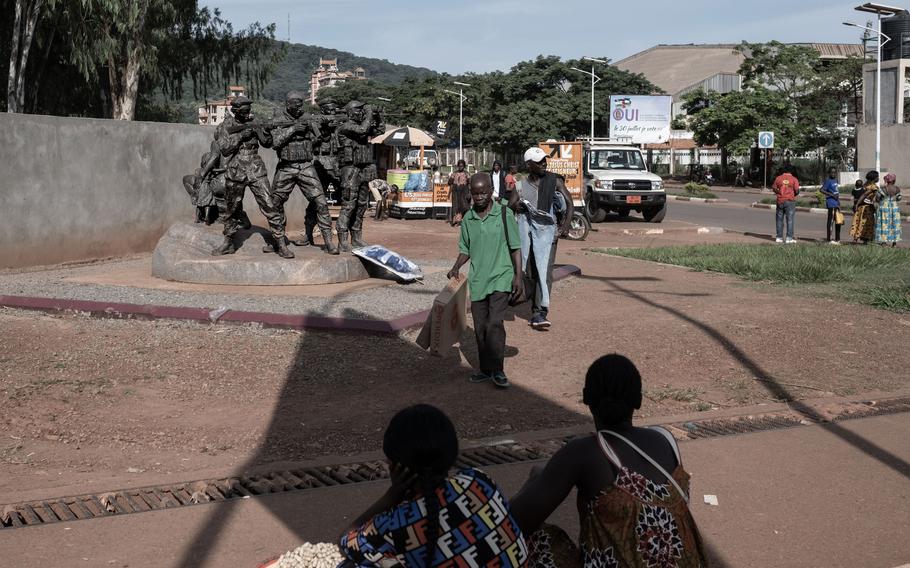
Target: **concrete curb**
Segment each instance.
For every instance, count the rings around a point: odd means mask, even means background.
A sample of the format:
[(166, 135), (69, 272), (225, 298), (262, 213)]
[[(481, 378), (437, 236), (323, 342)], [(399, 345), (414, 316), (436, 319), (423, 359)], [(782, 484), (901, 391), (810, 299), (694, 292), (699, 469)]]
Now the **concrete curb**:
[[(388, 320), (372, 320), (299, 314), (286, 314), (232, 310), (215, 310), (204, 308), (165, 306), (35, 297), (0, 295), (0, 307), (56, 313), (80, 313), (99, 318), (156, 320), (167, 319), (193, 322), (203, 324), (257, 324), (267, 328), (332, 331), (350, 333), (393, 334), (423, 324), (430, 313), (429, 309)], [(581, 274), (581, 269), (573, 265), (554, 266), (553, 282), (572, 276)]]
[[(827, 208), (821, 208), (796, 207), (795, 211), (809, 213), (827, 215)], [(753, 208), (775, 210), (777, 208), (775, 204), (766, 204), (755, 202), (749, 207)], [(841, 211), (845, 216), (852, 215), (852, 212)]]
[(701, 198), (686, 196), (668, 194), (667, 197), (668, 199), (678, 201), (686, 201), (704, 203), (726, 203), (730, 201), (725, 198)]
[(721, 234), (727, 232), (723, 227), (685, 227), (684, 228), (662, 229), (663, 228), (641, 229), (624, 229), (616, 234), (631, 236), (642, 236), (657, 235), (679, 233), (710, 234)]

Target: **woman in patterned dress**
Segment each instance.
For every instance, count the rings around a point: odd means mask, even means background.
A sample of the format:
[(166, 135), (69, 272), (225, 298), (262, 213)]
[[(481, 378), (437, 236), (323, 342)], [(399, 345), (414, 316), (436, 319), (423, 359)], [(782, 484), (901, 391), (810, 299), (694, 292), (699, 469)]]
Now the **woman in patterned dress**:
[[(697, 528), (688, 507), (688, 474), (683, 470), (675, 441), (670, 433), (660, 428), (639, 428), (632, 425), (632, 412), (640, 407), (642, 399), (641, 377), (633, 363), (621, 355), (613, 354), (602, 357), (593, 363), (587, 373), (583, 397), (593, 416), (597, 433), (571, 441), (554, 455), (542, 470), (534, 473), (512, 503), (512, 512), (528, 539), (531, 568), (702, 567), (707, 563)], [(543, 524), (546, 519), (576, 487), (581, 529), (578, 549), (561, 529)]]
[(528, 551), (525, 540), (509, 510), (506, 499), (494, 482), (483, 472), (470, 468), (450, 473), (458, 455), (458, 442), (454, 426), (443, 412), (430, 405), (417, 405), (402, 410), (391, 421), (384, 435), (383, 450), (390, 463), (392, 485), (382, 497), (354, 521), (340, 540), (340, 551), (346, 559), (339, 567), (419, 568), (441, 566), (494, 566), (502, 568), (523, 568), (527, 566)]
[(885, 246), (889, 244), (894, 248), (901, 239), (901, 223), (899, 207), (901, 196), (900, 190), (896, 185), (896, 176), (892, 172), (884, 176), (885, 186), (878, 190), (877, 199), (878, 203), (876, 221), (875, 242)]
[(851, 235), (854, 239), (854, 242), (859, 241), (866, 243), (872, 241), (875, 231), (875, 201), (878, 191), (879, 172), (872, 170), (867, 173), (866, 178), (866, 182), (863, 188), (863, 192), (855, 203), (855, 209), (851, 229)]

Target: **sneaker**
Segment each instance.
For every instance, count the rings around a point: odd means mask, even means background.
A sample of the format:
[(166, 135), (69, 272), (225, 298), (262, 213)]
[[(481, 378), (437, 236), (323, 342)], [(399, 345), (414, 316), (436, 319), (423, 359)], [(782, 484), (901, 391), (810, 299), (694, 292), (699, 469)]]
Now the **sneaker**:
[(494, 385), (499, 388), (508, 388), (510, 385), (508, 379), (503, 371), (497, 371), (493, 374), (492, 378)]
[(482, 371), (478, 371), (470, 375), (469, 380), (472, 383), (482, 383), (494, 378), (493, 374)]
[(787, 238), (785, 242), (787, 244), (796, 244), (797, 242), (797, 240), (792, 238)]
[(775, 239), (775, 243), (781, 244), (779, 243), (784, 243), (784, 240), (781, 238), (777, 238)]
[(545, 330), (549, 328), (552, 324), (543, 316), (539, 316), (537, 322), (531, 325), (535, 330)]

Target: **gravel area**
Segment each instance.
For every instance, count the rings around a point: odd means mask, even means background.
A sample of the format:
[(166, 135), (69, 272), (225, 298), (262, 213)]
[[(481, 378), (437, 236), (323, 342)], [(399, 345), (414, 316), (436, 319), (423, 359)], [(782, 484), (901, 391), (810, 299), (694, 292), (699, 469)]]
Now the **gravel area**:
[[(183, 307), (192, 307), (287, 314), (386, 320), (429, 309), (433, 299), (446, 284), (446, 272), (441, 270), (427, 273), (422, 283), (381, 285), (369, 289), (343, 293), (328, 298), (313, 296), (219, 294), (212, 292), (193, 292), (164, 289), (71, 282), (66, 279), (98, 273), (98, 263), (36, 271), (0, 272), (0, 295), (7, 295)], [(134, 269), (140, 264), (148, 264), (148, 258), (110, 261), (103, 263), (106, 270)], [(421, 260), (421, 268), (450, 266), (450, 260)]]

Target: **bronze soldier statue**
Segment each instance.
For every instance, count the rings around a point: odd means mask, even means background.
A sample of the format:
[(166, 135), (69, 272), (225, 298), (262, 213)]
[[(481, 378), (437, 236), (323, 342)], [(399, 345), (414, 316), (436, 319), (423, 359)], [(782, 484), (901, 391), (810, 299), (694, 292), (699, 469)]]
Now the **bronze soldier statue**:
[[(214, 193), (215, 180), (220, 176), (215, 172), (215, 168), (220, 162), (220, 150), (213, 140), (210, 150), (202, 155), (200, 166), (193, 174), (184, 176), (182, 181), (185, 189), (189, 195), (195, 208), (195, 215), (194, 222), (199, 223), (203, 222), (207, 225), (211, 225), (217, 218), (218, 210)], [(219, 179), (223, 185), (223, 169)]]
[(233, 236), (243, 225), (242, 203), (246, 187), (250, 188), (261, 211), (267, 220), (279, 255), (286, 259), (295, 257), (285, 243), (284, 226), (271, 198), (265, 165), (258, 151), (260, 144), (267, 147), (271, 145), (271, 137), (265, 129), (253, 122), (251, 100), (240, 95), (231, 102), (231, 115), (217, 127), (216, 137), (221, 154), (226, 160), (225, 204), (220, 219), (224, 226), (225, 239), (222, 245), (213, 251), (213, 255), (233, 254), (236, 250), (233, 241)]
[(292, 90), (286, 97), (286, 107), (284, 111), (278, 111), (273, 118), (272, 131), (272, 146), (276, 150), (279, 159), (271, 188), (271, 195), (278, 213), (281, 225), (285, 227), (287, 222), (284, 205), (295, 187), (299, 187), (308, 202), (305, 224), (306, 238), (294, 243), (303, 245), (312, 243), (312, 226), (307, 223), (314, 221), (313, 225), (318, 225), (325, 241), (326, 251), (330, 254), (338, 254), (338, 250), (333, 241), (331, 226), (331, 217), (322, 184), (315, 168), (313, 148), (314, 140), (321, 135), (321, 126), (316, 117), (303, 112), (304, 94)]
[[(330, 184), (336, 191), (341, 188), (337, 156), (340, 145), (337, 133), (337, 128), (344, 120), (344, 116), (338, 113), (338, 107), (333, 99), (320, 99), (319, 104), (321, 114), (317, 116), (319, 124), (319, 135), (314, 141), (314, 152), (315, 156), (313, 164), (328, 200)], [(313, 243), (313, 231), (317, 223), (317, 212), (315, 202), (311, 202), (307, 205), (305, 220), (305, 238), (294, 241), (294, 245), (303, 246)]]
[[(384, 127), (378, 113), (370, 106), (357, 101), (351, 101), (344, 108), (349, 119), (338, 128), (340, 144), (339, 160), (341, 179), (341, 197), (342, 205), (336, 225), (341, 251), (348, 252), (352, 243), (355, 247), (367, 246), (362, 239), (362, 225), (364, 216), (369, 204), (369, 190), (367, 183), (377, 176), (370, 138), (384, 131)], [(347, 243), (350, 231), (351, 243)]]

